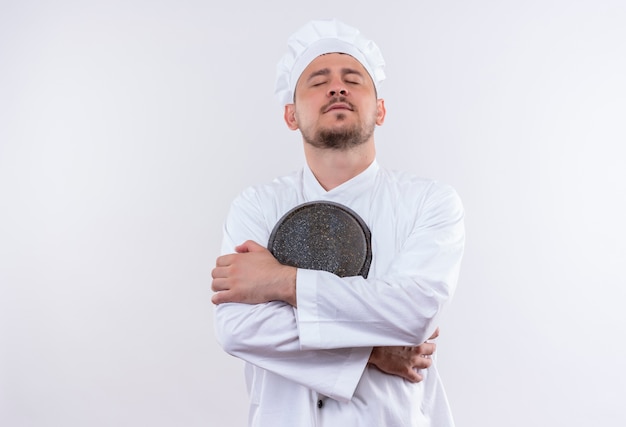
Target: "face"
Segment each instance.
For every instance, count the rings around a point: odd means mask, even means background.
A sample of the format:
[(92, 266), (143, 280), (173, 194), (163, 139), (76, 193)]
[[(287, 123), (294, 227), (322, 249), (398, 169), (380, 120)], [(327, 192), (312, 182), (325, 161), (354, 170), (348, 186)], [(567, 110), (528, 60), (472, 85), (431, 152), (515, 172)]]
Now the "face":
[(289, 128), (293, 130), (299, 129), (305, 142), (316, 147), (343, 150), (369, 142), (373, 142), (374, 127), (383, 123), (385, 115), (384, 101), (377, 99), (373, 81), (361, 63), (348, 54), (331, 53), (319, 56), (309, 64), (300, 77), (296, 86), (294, 104), (288, 104), (285, 108), (285, 120)]

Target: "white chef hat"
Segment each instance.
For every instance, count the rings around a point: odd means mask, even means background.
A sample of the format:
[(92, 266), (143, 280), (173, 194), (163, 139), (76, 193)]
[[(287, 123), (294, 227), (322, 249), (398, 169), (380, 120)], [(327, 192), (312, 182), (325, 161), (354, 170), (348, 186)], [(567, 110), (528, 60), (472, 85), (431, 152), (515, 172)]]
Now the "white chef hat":
[(384, 67), (385, 61), (378, 47), (374, 42), (363, 37), (358, 29), (349, 26), (335, 19), (311, 21), (288, 38), (288, 51), (277, 64), (275, 94), (282, 105), (293, 103), (295, 87), (300, 75), (313, 59), (325, 53), (342, 53), (349, 54), (360, 62), (371, 77), (378, 92), (380, 83), (385, 79)]

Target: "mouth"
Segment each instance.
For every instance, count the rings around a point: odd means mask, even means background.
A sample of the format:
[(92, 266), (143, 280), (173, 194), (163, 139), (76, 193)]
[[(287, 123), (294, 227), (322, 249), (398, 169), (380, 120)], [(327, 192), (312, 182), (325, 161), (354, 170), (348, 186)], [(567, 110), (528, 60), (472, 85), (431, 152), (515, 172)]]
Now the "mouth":
[(324, 110), (324, 114), (325, 113), (337, 110), (342, 110), (353, 111), (353, 110), (352, 106), (348, 103), (342, 102), (335, 102), (331, 104)]

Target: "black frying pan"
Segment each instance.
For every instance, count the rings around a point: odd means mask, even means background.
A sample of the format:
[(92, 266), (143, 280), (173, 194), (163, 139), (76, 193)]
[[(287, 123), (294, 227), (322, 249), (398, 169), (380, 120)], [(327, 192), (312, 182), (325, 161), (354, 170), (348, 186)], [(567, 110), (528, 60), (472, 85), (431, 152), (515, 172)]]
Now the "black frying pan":
[(367, 278), (372, 258), (370, 230), (364, 222), (354, 211), (339, 203), (316, 201), (302, 204), (287, 212), (274, 227), (268, 242), (268, 249), (280, 263), (300, 268), (329, 271), (340, 277), (347, 277), (360, 275)]

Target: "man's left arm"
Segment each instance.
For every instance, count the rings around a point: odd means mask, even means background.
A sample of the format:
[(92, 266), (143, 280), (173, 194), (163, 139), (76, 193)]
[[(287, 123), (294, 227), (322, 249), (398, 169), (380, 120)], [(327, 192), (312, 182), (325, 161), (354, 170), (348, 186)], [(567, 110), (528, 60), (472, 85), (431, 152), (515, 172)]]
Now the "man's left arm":
[(276, 300), (285, 301), (297, 307), (299, 337), (302, 348), (323, 349), (374, 346), (415, 346), (424, 342), (434, 332), (439, 313), (454, 292), (464, 244), (463, 209), (456, 193), (449, 186), (437, 187), (426, 204), (426, 208), (388, 272), (380, 278), (365, 279), (360, 276), (341, 278), (329, 272), (299, 269), (280, 265), (264, 247), (249, 241), (237, 249), (238, 253), (219, 257), (214, 272), (213, 289), (218, 292), (213, 301), (217, 304), (228, 301), (245, 302), (253, 304)]

